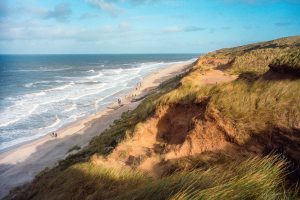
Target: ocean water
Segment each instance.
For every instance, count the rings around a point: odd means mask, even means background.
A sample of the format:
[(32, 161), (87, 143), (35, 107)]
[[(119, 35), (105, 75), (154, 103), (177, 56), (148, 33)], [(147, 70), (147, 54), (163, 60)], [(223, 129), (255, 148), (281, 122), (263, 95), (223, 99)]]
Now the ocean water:
[(195, 59), (198, 55), (188, 54), (164, 54), (162, 55), (0, 55), (0, 151), (4, 151), (18, 146), (22, 143), (36, 139), (84, 117), (102, 110), (108, 105), (116, 100), (120, 96), (131, 89), (144, 77), (148, 75), (153, 71), (165, 68), (173, 64)]

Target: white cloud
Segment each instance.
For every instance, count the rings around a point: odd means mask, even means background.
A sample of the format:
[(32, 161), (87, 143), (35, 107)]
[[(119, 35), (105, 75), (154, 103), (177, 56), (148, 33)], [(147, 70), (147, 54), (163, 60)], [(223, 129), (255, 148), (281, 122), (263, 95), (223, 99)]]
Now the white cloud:
[(14, 22), (10, 20), (6, 20), (8, 21), (2, 21), (0, 24), (0, 29), (7, 30), (0, 33), (0, 40), (47, 40), (54, 39), (58, 40), (62, 39), (66, 39), (74, 36), (80, 32), (80, 30), (75, 28), (63, 26), (64, 25), (44, 25), (39, 22), (35, 21), (30, 21)]
[(110, 15), (115, 16), (116, 16), (122, 12), (122, 9), (117, 6), (114, 3), (110, 2), (106, 1), (108, 0), (87, 0), (85, 1), (92, 5), (97, 7), (102, 10), (109, 13)]
[(83, 14), (82, 14), (80, 18), (81, 19), (86, 19), (95, 18), (99, 17), (99, 15), (95, 13), (87, 12)]
[(125, 10), (126, 9), (122, 8), (116, 4), (120, 4), (119, 5), (126, 2), (132, 5), (144, 5), (142, 4), (152, 5), (158, 3), (168, 3), (168, 5), (172, 5), (169, 3), (173, 3), (179, 1), (177, 0), (84, 0), (88, 3), (99, 8), (99, 9), (108, 13), (112, 16), (117, 16)]
[(72, 13), (72, 10), (70, 4), (66, 3), (61, 3), (57, 5), (56, 5), (53, 10), (49, 10), (45, 16), (46, 19), (50, 19), (52, 18), (56, 20), (57, 21), (61, 22), (65, 21), (69, 18)]
[(28, 21), (16, 22), (9, 20), (2, 20), (0, 23), (0, 29), (5, 31), (0, 31), (0, 40), (4, 41), (25, 40), (52, 40), (50, 41), (59, 40), (70, 40), (83, 42), (94, 41), (108, 40), (112, 39), (121, 38), (125, 35), (131, 34), (132, 30), (130, 24), (123, 22), (119, 24), (114, 26), (110, 25), (105, 25), (97, 27), (91, 28), (86, 28), (78, 26), (64, 25), (66, 24), (47, 25), (39, 21), (34, 21), (30, 20)]
[(177, 26), (171, 26), (163, 28), (162, 32), (167, 33), (172, 33), (181, 32), (182, 30), (182, 28), (180, 28)]
[(72, 12), (71, 5), (68, 3), (63, 3), (57, 4), (54, 8), (50, 9), (33, 4), (25, 4), (25, 2), (23, 2), (16, 4), (10, 4), (12, 5), (7, 4), (5, 0), (3, 2), (0, 0), (0, 18), (3, 17), (8, 19), (8, 18), (12, 19), (15, 17), (22, 17), (23, 21), (25, 19), (54, 19), (57, 21), (61, 22), (65, 21), (71, 16)]
[(167, 33), (171, 33), (186, 32), (190, 32), (203, 31), (207, 29), (203, 27), (193, 26), (182, 27), (176, 26), (170, 26), (169, 27), (165, 27), (163, 30), (162, 28), (162, 32)]

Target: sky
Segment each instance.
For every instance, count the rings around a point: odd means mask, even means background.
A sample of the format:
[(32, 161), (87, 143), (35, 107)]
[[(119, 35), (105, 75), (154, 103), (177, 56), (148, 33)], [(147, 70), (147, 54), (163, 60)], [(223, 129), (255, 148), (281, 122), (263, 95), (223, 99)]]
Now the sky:
[(163, 53), (203, 53), (226, 47), (230, 47), (289, 36), (300, 35), (300, 0), (0, 0), (0, 54), (92, 54)]

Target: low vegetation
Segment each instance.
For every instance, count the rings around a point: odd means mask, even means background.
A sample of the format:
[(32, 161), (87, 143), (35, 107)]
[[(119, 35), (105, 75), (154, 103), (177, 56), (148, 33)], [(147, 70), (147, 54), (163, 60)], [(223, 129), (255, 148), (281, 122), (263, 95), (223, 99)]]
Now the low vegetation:
[[(268, 42), (255, 44), (213, 52), (201, 57), (190, 71), (182, 77), (177, 77), (161, 85), (159, 89), (148, 96), (135, 110), (127, 112), (108, 129), (92, 140), (89, 146), (61, 161), (57, 167), (42, 172), (32, 183), (13, 191), (7, 198), (24, 199), (97, 199), (232, 199), (298, 199), (297, 181), (300, 177), (299, 167), (300, 155), (299, 151), (300, 139), (300, 80), (298, 75), (300, 59), (299, 53), (300, 37), (289, 37)], [(158, 137), (153, 140), (155, 147), (141, 146), (147, 158), (157, 158), (158, 162), (150, 168), (164, 170), (158, 177), (137, 168), (143, 160), (134, 160), (135, 162), (123, 162), (122, 158), (128, 158), (135, 149), (125, 151), (121, 147), (133, 139), (137, 143), (147, 142), (147, 138), (142, 140), (148, 133), (155, 120), (168, 121), (169, 117), (162, 120), (160, 112), (172, 112), (168, 109), (177, 105), (187, 106), (176, 110), (183, 118), (186, 113), (182, 111), (186, 108), (202, 109), (193, 116), (188, 116), (194, 124), (188, 126), (183, 143), (170, 144)], [(210, 128), (215, 128), (226, 143), (223, 148), (209, 149), (198, 151), (179, 157), (181, 148), (186, 143), (196, 145), (204, 145), (200, 143), (193, 144), (193, 139), (201, 141), (218, 140), (207, 135), (202, 135)], [(207, 73), (218, 70), (227, 71), (228, 80), (223, 83), (207, 83), (201, 77)], [(169, 126), (181, 128), (186, 125), (182, 124), (170, 124)], [(232, 76), (228, 74), (237, 74), (237, 79), (229, 81)], [(161, 132), (168, 129), (161, 123)], [(172, 159), (167, 156), (171, 153), (175, 155)], [(119, 155), (119, 160), (111, 155)]]

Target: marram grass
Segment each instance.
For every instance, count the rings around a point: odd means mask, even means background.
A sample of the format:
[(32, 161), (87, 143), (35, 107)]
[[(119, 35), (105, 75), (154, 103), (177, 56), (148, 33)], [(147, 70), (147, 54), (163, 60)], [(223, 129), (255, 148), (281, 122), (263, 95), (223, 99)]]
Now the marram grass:
[(196, 200), (209, 199), (207, 200), (228, 199), (234, 199), (238, 200), (243, 199), (259, 199), (263, 200), (267, 199), (271, 200), (280, 199), (296, 199), (295, 193), (286, 191), (283, 190), (284, 176), (284, 162), (278, 159), (278, 157), (267, 157), (262, 159), (257, 157), (245, 161), (241, 163), (232, 163), (227, 166), (212, 167), (206, 170), (195, 170), (177, 173), (173, 175), (149, 182), (132, 191), (128, 191), (126, 195), (122, 195), (116, 199), (138, 200), (139, 199), (157, 199), (188, 200), (192, 199)]
[(285, 163), (276, 156), (262, 158), (256, 157), (240, 162), (225, 163), (205, 170), (195, 168), (191, 170), (177, 172), (172, 175), (154, 179), (141, 174), (135, 171), (124, 168), (106, 167), (88, 162), (74, 165), (49, 177), (45, 176), (27, 190), (26, 196), (17, 199), (36, 199), (41, 200), (45, 199), (49, 200), (53, 199), (58, 200), (72, 199), (77, 200), (85, 199), (94, 200), (100, 199), (111, 200), (161, 200), (170, 199), (175, 200), (206, 199), (210, 200), (225, 199), (257, 199), (266, 200), (296, 199), (296, 190), (288, 190), (283, 187), (285, 175)]

